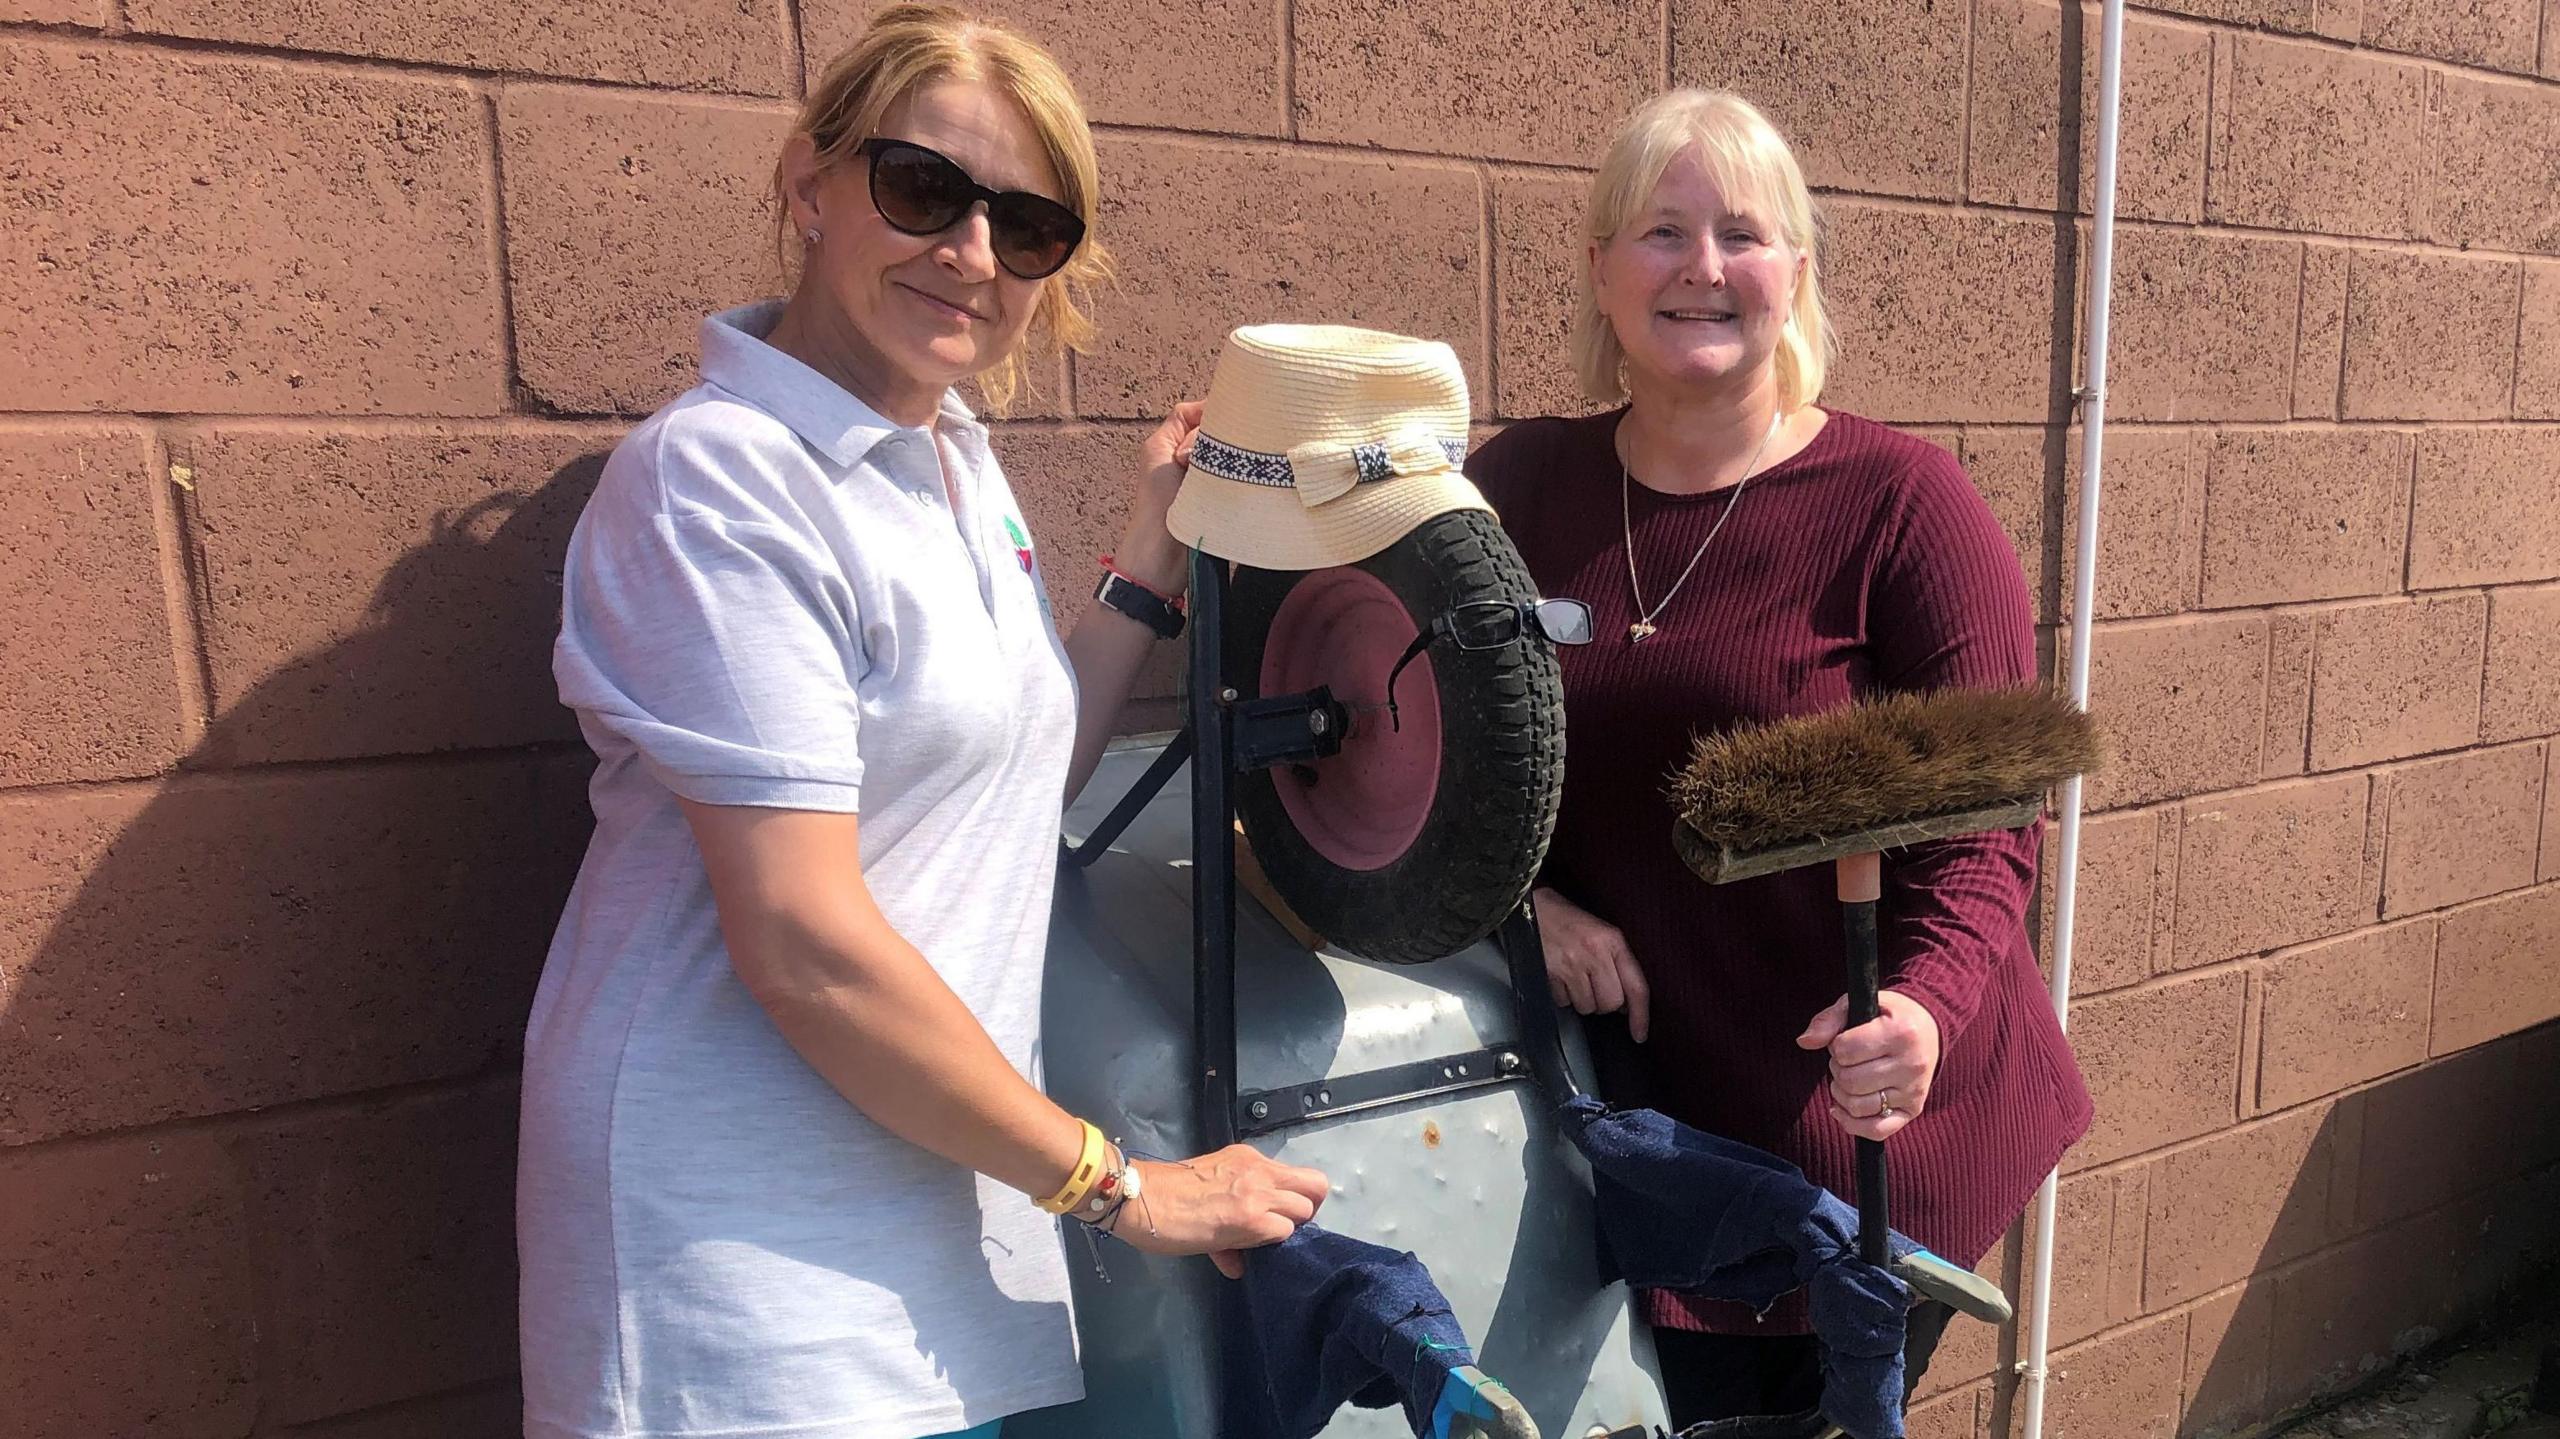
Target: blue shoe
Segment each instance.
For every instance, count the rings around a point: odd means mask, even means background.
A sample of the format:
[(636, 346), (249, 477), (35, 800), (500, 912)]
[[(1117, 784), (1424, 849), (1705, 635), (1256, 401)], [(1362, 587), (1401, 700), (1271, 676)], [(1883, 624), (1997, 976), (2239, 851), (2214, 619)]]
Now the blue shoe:
[(1431, 1439), (1540, 1439), (1538, 1428), (1527, 1410), (1500, 1381), (1470, 1363), (1450, 1371), (1432, 1416)]

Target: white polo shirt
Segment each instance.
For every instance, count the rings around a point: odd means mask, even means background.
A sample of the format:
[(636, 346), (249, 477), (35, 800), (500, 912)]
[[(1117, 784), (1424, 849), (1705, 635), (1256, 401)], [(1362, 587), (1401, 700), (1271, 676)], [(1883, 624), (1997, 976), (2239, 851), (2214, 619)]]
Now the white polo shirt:
[(936, 424), (957, 507), (946, 495), (934, 430), (900, 427), (762, 339), (781, 309), (772, 302), (711, 317), (702, 328), (702, 383), (639, 426), (615, 450), (571, 540), (554, 674), (600, 762), (590, 789), (597, 826), (543, 971), (526, 1039), (518, 1196), (526, 1434), (533, 1439), (676, 1436), (902, 1439), (951, 1431), (1081, 1396), (1059, 1232), (1028, 1198), (889, 1135), (841, 1097), (790, 1048), (731, 969), (701, 858), (675, 800), (860, 813), (862, 875), (887, 917), (934, 965), (1018, 1069), (1035, 1079), (1045, 937), (1075, 713), (1071, 673), (1048, 612), (1027, 529), (978, 422), (948, 398)]

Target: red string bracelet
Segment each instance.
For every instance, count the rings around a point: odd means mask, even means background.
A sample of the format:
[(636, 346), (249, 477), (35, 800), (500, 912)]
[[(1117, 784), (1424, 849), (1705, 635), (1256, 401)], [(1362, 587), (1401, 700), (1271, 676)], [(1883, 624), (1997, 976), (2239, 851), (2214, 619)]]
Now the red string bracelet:
[(1098, 556), (1101, 567), (1120, 578), (1123, 582), (1152, 594), (1176, 613), (1186, 613), (1186, 598), (1180, 595), (1169, 595), (1153, 586), (1140, 581), (1117, 568), (1114, 555), (1107, 553)]

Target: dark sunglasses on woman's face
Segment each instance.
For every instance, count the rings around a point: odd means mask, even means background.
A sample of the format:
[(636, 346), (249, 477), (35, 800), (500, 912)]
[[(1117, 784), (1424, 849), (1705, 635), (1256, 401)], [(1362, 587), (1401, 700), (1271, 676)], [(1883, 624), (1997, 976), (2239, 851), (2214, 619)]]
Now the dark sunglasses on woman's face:
[(1587, 603), (1565, 597), (1518, 602), (1483, 601), (1457, 605), (1423, 625), (1389, 673), (1386, 701), (1393, 729), (1400, 730), (1400, 716), (1395, 698), (1395, 684), (1403, 669), (1436, 640), (1447, 640), (1461, 650), (1491, 650), (1516, 642), (1526, 632), (1534, 632), (1556, 645), (1582, 645), (1593, 640), (1593, 620)]
[(953, 160), (929, 148), (902, 140), (871, 138), (856, 148), (870, 163), (869, 190), (877, 212), (889, 225), (908, 235), (935, 235), (961, 221), (979, 201), (986, 203), (993, 256), (1009, 273), (1026, 280), (1044, 279), (1064, 267), (1086, 233), (1083, 220), (1060, 202), (1027, 191), (996, 191), (979, 183)]

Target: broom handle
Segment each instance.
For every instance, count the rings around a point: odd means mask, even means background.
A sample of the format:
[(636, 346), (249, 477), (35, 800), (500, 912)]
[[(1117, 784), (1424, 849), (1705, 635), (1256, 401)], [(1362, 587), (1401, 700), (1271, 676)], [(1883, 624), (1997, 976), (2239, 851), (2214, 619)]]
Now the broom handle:
[[(1843, 905), (1847, 960), (1847, 1021), (1851, 1028), (1880, 1017), (1880, 971), (1877, 912), (1880, 895), (1880, 856), (1871, 853), (1841, 857), (1836, 863), (1837, 893)], [(1879, 1140), (1860, 1138), (1855, 1141), (1862, 1260), (1883, 1267), (1889, 1260), (1887, 1237), (1889, 1225), (1885, 1144)]]

